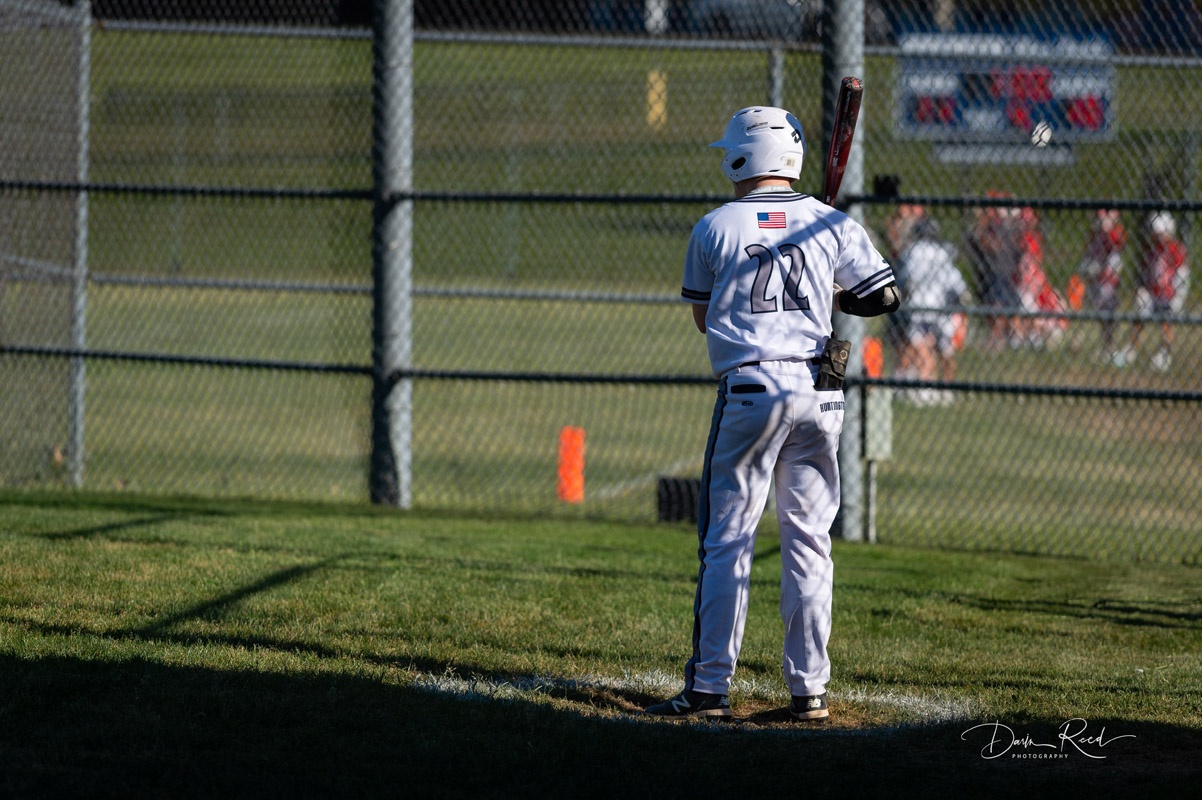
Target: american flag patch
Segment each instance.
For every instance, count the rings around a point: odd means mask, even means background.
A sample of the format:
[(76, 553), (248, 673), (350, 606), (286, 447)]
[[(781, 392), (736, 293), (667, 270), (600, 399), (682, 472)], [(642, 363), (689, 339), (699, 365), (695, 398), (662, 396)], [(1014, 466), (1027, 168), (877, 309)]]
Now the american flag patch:
[(765, 228), (769, 229), (784, 228), (786, 220), (785, 212), (762, 212), (757, 213), (758, 227), (762, 229)]

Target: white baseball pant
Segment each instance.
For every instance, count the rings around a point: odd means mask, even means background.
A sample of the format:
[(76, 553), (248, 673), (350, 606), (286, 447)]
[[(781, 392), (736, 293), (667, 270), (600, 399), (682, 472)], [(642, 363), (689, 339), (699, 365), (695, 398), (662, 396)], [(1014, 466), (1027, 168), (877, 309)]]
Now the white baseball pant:
[(703, 693), (728, 694), (743, 637), (756, 532), (766, 502), (771, 479), (775, 478), (782, 565), (780, 612), (785, 626), (783, 671), (791, 694), (800, 696), (822, 694), (831, 672), (827, 646), (830, 635), (833, 575), (830, 528), (839, 506), (838, 439), (843, 425), (843, 390), (814, 390), (817, 366), (807, 359), (752, 363), (726, 373), (721, 380), (706, 453), (699, 507), (700, 570), (694, 609), (693, 655), (686, 667), (686, 687)]

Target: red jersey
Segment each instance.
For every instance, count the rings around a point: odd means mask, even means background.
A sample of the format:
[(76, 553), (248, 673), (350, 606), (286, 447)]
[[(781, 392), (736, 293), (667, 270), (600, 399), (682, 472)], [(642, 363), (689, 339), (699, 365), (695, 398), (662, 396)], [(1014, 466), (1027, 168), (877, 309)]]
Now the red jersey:
[(1116, 223), (1108, 230), (1096, 228), (1087, 245), (1085, 261), (1097, 265), (1097, 271), (1095, 280), (1098, 285), (1110, 288), (1117, 288), (1120, 282), (1119, 271), (1121, 264), (1121, 254), (1127, 242), (1127, 234), (1121, 223)]
[(1144, 268), (1143, 278), (1144, 284), (1153, 297), (1166, 301), (1174, 299), (1179, 283), (1179, 274), (1185, 269), (1186, 253), (1184, 246), (1181, 242), (1172, 239), (1156, 243), (1153, 247)]

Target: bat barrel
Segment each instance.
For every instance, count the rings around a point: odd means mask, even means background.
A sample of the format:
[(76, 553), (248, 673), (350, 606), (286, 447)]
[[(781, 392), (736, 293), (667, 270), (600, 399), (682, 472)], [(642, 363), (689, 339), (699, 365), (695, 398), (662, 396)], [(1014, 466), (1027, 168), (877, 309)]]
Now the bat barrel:
[(833, 205), (841, 183), (849, 154), (863, 95), (863, 84), (859, 78), (849, 76), (842, 80), (835, 108), (835, 115), (830, 144), (827, 154), (823, 194), (823, 202), (828, 205)]

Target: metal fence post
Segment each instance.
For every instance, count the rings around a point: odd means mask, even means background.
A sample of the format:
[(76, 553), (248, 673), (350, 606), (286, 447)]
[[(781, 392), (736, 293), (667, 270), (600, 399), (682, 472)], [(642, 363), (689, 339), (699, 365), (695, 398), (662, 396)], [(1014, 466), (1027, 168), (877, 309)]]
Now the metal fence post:
[[(842, 78), (850, 75), (863, 76), (864, 0), (835, 0), (826, 4), (826, 17), (823, 29), (823, 147), (828, 149), (833, 124), (834, 108)], [(864, 507), (864, 476), (862, 452), (863, 426), (863, 391), (857, 385), (846, 389), (844, 424), (840, 443), (839, 460), (841, 483), (841, 507), (832, 532), (845, 540), (862, 541), (864, 537), (863, 517)], [(867, 328), (861, 318), (836, 313), (834, 323), (840, 338), (849, 339), (853, 344), (847, 372), (852, 378), (864, 374), (860, 348)], [(863, 134), (854, 139), (840, 191), (843, 196), (861, 193), (863, 185)], [(872, 87), (865, 87), (865, 110), (875, 102)], [(863, 223), (863, 209), (851, 208), (848, 214)], [(858, 130), (863, 131), (862, 121)]]
[(406, 196), (413, 190), (413, 0), (375, 0), (373, 18), (373, 366), (372, 421), (369, 491), (371, 502), (408, 508), (412, 502), (411, 459), (412, 381), (397, 374), (412, 365), (412, 199)]
[[(71, 344), (74, 350), (83, 351), (87, 345), (88, 222), (88, 194), (85, 188), (76, 193), (75, 220), (75, 240), (72, 281)], [(79, 21), (79, 68), (77, 88), (77, 158), (76, 179), (81, 186), (87, 184), (89, 177), (91, 27), (92, 21), (90, 0), (81, 0), (78, 7)], [(68, 475), (70, 484), (77, 488), (83, 485), (84, 473), (86, 365), (82, 354), (71, 357), (69, 370)]]
[(784, 50), (779, 46), (773, 46), (769, 52), (769, 78), (768, 83), (769, 105), (776, 107), (783, 107), (785, 60)]

